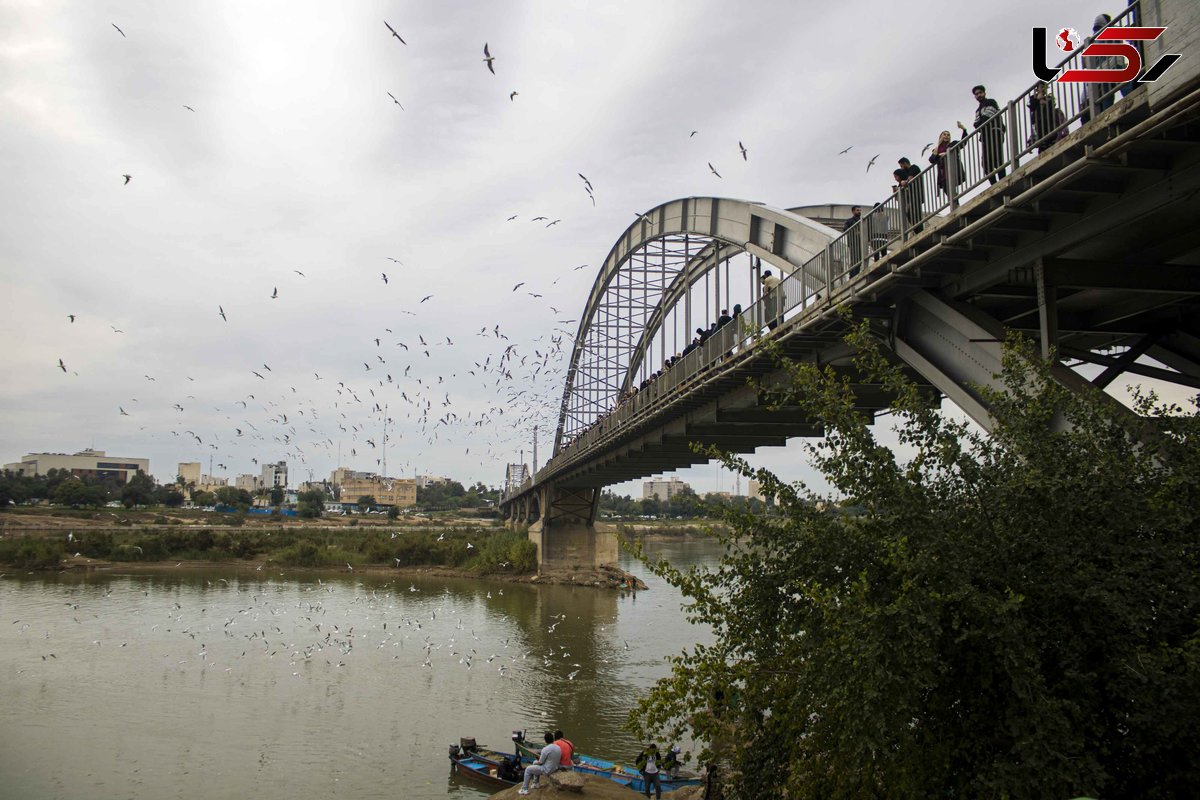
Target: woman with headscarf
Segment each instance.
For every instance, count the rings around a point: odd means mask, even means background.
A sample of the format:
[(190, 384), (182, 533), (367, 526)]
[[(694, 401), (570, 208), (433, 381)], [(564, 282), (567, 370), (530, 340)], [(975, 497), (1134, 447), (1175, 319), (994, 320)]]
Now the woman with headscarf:
[(1038, 83), (1028, 101), (1031, 130), (1029, 144), (1037, 146), (1039, 155), (1066, 135), (1065, 116), (1056, 106), (1054, 98), (1047, 90), (1047, 83)]
[[(949, 130), (943, 130), (940, 135), (935, 148), (929, 159), (930, 163), (936, 165), (936, 182), (938, 189), (944, 193), (948, 194), (947, 160), (952, 152), (955, 160), (956, 188), (966, 180), (966, 174), (960, 151), (955, 147), (956, 143), (951, 141), (951, 134)], [(962, 132), (959, 142), (965, 139), (968, 134), (966, 126), (959, 120), (956, 125)]]

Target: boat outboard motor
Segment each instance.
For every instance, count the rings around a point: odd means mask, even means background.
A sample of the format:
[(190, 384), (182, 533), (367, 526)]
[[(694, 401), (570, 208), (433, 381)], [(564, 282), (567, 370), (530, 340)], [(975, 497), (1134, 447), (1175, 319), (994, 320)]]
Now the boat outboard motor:
[(512, 741), (518, 744), (524, 742), (524, 730), (513, 730), (511, 736)]
[(448, 750), (449, 748), (449, 757), (453, 758), (457, 757), (461, 751), (459, 744), (450, 744)]

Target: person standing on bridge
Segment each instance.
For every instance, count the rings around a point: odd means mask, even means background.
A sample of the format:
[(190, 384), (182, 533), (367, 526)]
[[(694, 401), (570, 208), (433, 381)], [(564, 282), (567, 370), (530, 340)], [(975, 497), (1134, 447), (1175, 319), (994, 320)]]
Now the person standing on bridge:
[(773, 331), (779, 324), (779, 293), (780, 279), (774, 276), (769, 269), (764, 271), (760, 280), (762, 288), (762, 301), (768, 328)]
[[(962, 161), (960, 152), (953, 141), (949, 130), (943, 130), (940, 135), (936, 146), (930, 157), (930, 163), (936, 165), (936, 183), (938, 188), (942, 193), (949, 194), (947, 160), (952, 154), (955, 160), (956, 185), (961, 185), (966, 179), (965, 167)], [(967, 129), (962, 122), (958, 120), (957, 125), (962, 132), (959, 142), (967, 137)]]
[(1004, 166), (1004, 140), (1006, 129), (997, 101), (986, 96), (986, 87), (982, 85), (975, 85), (972, 92), (978, 104), (973, 124), (974, 128), (981, 131), (982, 165), (990, 184), (994, 184), (1007, 175)]
[(923, 228), (921, 221), (923, 215), (924, 191), (920, 178), (921, 170), (906, 157), (901, 157), (898, 161), (899, 166), (905, 176), (903, 181), (905, 205), (909, 223), (914, 233), (920, 232)]
[(844, 221), (843, 231), (851, 234), (846, 237), (849, 250), (851, 266), (848, 271), (848, 277), (852, 278), (859, 273), (862, 259), (862, 229), (857, 227), (862, 218), (862, 211), (861, 206), (856, 205), (851, 207), (851, 217)]

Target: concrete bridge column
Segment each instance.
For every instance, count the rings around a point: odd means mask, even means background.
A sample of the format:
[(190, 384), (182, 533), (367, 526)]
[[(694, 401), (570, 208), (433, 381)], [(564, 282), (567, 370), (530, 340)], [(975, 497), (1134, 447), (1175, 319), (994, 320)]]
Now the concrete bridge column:
[(568, 569), (616, 564), (618, 556), (616, 533), (610, 530), (597, 530), (595, 523), (601, 488), (595, 487), (561, 487), (551, 482), (537, 490), (538, 518), (529, 526), (529, 538), (537, 546), (539, 567), (553, 569)]

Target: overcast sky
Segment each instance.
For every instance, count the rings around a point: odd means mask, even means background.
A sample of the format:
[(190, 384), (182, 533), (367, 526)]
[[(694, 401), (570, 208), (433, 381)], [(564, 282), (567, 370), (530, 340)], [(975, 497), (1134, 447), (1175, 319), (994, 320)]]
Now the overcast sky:
[[(220, 477), (259, 471), (258, 462), (288, 460), (293, 484), (342, 466), (379, 471), (384, 403), (392, 420), (386, 459), (390, 475), (436, 474), (496, 485), (540, 424), (543, 464), (557, 423), (570, 335), (602, 259), (637, 212), (682, 196), (729, 196), (778, 206), (879, 201), (889, 192), (892, 164), (975, 112), (970, 87), (981, 81), (1001, 103), (1031, 85), (1030, 27), (1089, 29), (1097, 8), (1093, 2), (919, 3), (679, 2), (229, 2), (0, 0), (0, 193), (1, 461), (33, 452), (74, 452), (92, 445), (113, 455), (150, 458), (155, 477), (171, 481), (179, 461), (200, 461)], [(809, 478), (800, 442), (752, 458), (789, 479)], [(678, 473), (702, 492), (733, 485), (710, 465)], [(510, 344), (509, 379), (494, 369)], [(482, 60), (485, 41), (494, 57), (494, 76)], [(594, 206), (577, 172), (594, 186)]]

